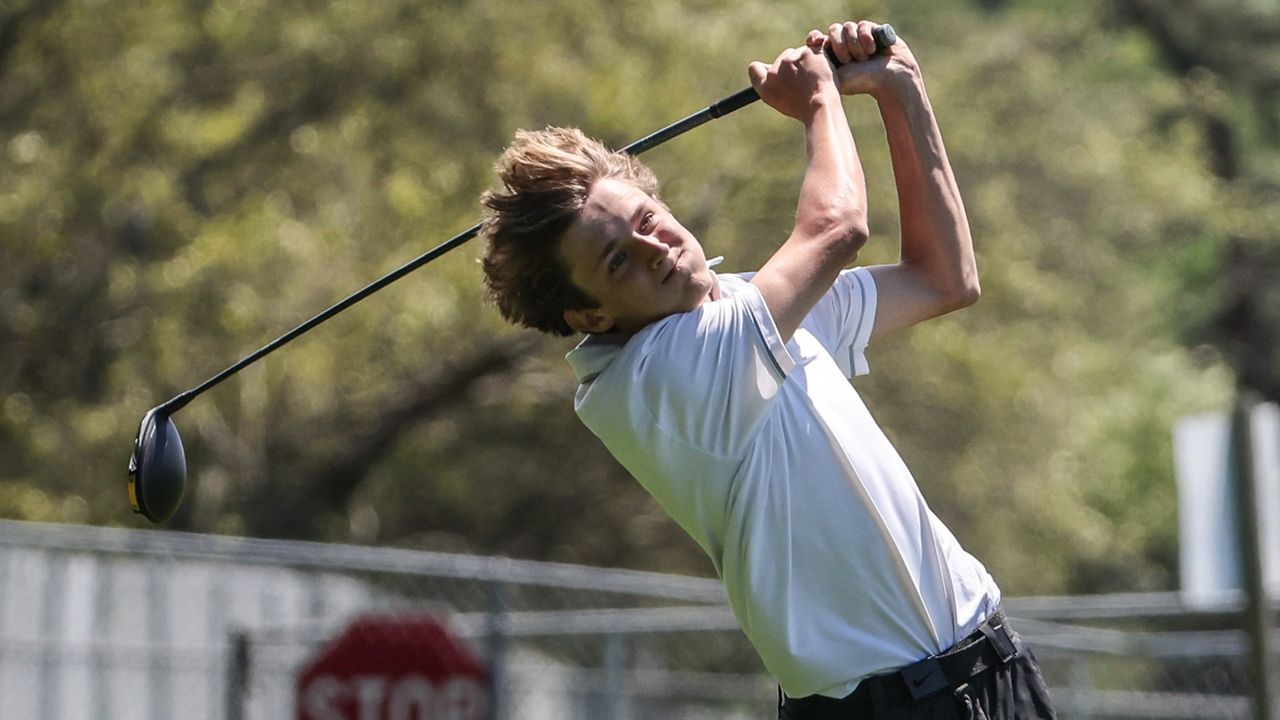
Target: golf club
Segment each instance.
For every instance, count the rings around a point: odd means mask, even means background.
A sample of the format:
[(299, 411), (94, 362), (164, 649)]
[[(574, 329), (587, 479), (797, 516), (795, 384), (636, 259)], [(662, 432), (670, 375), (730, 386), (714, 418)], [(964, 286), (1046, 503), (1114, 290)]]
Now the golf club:
[[(170, 416), (197, 397), (236, 373), (372, 294), (473, 238), (479, 233), (482, 224), (478, 223), (381, 277), (193, 388), (185, 391), (148, 411), (141, 420), (128, 466), (128, 495), (134, 511), (157, 523), (166, 521), (177, 511), (184, 493), (186, 474), (186, 460), (180, 436)], [(621, 152), (638, 155), (709, 121), (724, 116), (760, 99), (754, 88), (748, 87), (622, 148)], [(898, 41), (894, 29), (886, 23), (872, 32), (879, 52)], [(836, 67), (840, 65), (828, 47), (824, 49), (828, 58)]]

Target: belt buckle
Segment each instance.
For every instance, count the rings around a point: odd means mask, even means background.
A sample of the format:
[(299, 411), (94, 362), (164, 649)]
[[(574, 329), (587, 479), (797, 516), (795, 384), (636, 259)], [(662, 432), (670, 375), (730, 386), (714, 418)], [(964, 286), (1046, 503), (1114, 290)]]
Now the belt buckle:
[(1004, 623), (993, 626), (985, 622), (979, 629), (996, 651), (1002, 665), (1006, 663), (1017, 655), (1017, 650), (1009, 630)]
[(931, 657), (904, 668), (898, 672), (905, 683), (909, 692), (914, 700), (918, 700), (949, 687), (949, 682), (941, 665), (936, 659)]

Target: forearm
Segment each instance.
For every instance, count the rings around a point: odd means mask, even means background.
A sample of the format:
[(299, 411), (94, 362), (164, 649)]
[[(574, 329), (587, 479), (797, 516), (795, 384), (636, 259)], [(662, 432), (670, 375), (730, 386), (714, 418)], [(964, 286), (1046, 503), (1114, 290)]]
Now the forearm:
[(756, 61), (747, 70), (762, 99), (776, 110), (803, 123), (805, 131), (807, 164), (796, 208), (794, 231), (751, 280), (759, 289), (783, 340), (789, 339), (819, 299), (830, 289), (840, 270), (855, 259), (867, 236), (865, 182), (845, 113), (827, 61), (821, 54), (821, 45), (815, 42), (806, 47), (784, 50), (770, 67)]
[(945, 305), (952, 308), (966, 305), (977, 299), (979, 284), (969, 226), (962, 199), (946, 153), (941, 134), (920, 76), (916, 74), (908, 78), (899, 78), (889, 91), (877, 97), (887, 136), (899, 201), (901, 224), (901, 263), (920, 277)]
[(797, 205), (795, 229), (789, 241), (806, 243), (817, 242), (829, 244), (832, 252), (848, 256), (841, 266), (853, 261), (867, 234), (867, 206), (865, 180), (853, 137), (850, 131), (839, 96), (834, 90), (818, 103), (812, 117), (805, 122), (805, 132), (807, 163)]

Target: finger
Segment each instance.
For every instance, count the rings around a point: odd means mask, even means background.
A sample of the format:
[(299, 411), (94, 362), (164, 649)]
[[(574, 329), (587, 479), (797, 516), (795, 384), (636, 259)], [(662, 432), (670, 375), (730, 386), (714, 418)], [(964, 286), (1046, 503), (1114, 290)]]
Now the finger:
[(849, 46), (849, 54), (861, 63), (869, 58), (876, 53), (876, 44), (872, 43), (869, 51), (863, 43), (863, 38), (861, 38), (861, 32), (863, 32), (863, 23), (847, 22), (845, 25), (845, 40)]
[(848, 22), (846, 25), (846, 42), (849, 47), (850, 53), (858, 62), (863, 62), (870, 58), (874, 51), (869, 52), (860, 40), (861, 23)]
[(797, 48), (793, 47), (785, 50), (779, 56), (777, 64), (789, 64), (794, 65), (800, 63), (804, 57), (812, 52), (809, 47)]
[(854, 60), (848, 49), (845, 33), (845, 24), (835, 23), (828, 28), (828, 36), (832, 51), (837, 60), (841, 64), (846, 64)]
[(871, 54), (862, 45), (859, 40), (859, 23), (850, 21), (843, 24), (845, 43), (848, 51), (852, 60), (856, 62), (863, 62), (869, 58)]
[(749, 64), (748, 69), (748, 76), (753, 87), (759, 92), (768, 74), (769, 68), (764, 62), (756, 61)]
[(862, 50), (870, 57), (876, 53), (877, 49), (876, 43), (872, 32), (877, 26), (876, 24), (868, 21), (862, 21), (858, 23), (856, 30), (857, 34), (857, 43)]
[(826, 35), (815, 29), (809, 32), (806, 38), (806, 46), (812, 49), (821, 49), (826, 43)]

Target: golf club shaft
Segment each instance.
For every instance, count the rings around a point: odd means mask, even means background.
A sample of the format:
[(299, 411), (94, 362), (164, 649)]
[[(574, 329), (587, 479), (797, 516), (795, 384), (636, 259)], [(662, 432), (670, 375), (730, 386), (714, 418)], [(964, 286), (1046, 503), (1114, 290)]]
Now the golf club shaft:
[[(173, 413), (207, 390), (360, 301), (473, 238), (479, 233), (482, 224), (478, 223), (381, 277), (200, 384), (170, 399), (156, 408), (166, 415)], [(760, 99), (754, 88), (748, 87), (709, 105), (703, 109), (625, 146), (621, 151), (633, 155), (638, 155), (705, 123), (733, 112)], [(876, 28), (873, 32), (877, 47), (881, 50), (896, 43), (897, 37), (892, 27), (886, 24)], [(829, 45), (823, 50), (834, 65), (840, 65)]]
[[(195, 387), (183, 392), (167, 401), (157, 408), (167, 415), (177, 411), (204, 392), (329, 319), (408, 274), (472, 239), (479, 233), (482, 226), (478, 223), (386, 274), (301, 324)], [(713, 119), (721, 117), (758, 100), (759, 96), (753, 88), (748, 87), (624, 147), (621, 152), (637, 155), (676, 137)]]

